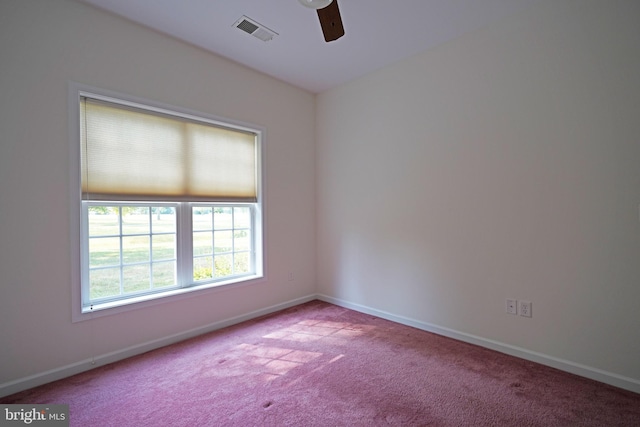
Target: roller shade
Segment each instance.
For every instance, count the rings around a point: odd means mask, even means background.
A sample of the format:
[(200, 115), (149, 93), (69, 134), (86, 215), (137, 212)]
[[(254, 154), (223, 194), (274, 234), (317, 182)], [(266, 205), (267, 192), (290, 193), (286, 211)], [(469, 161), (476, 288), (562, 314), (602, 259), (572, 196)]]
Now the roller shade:
[(82, 97), (80, 106), (81, 124), (81, 151), (82, 195), (84, 200), (152, 201), (186, 201), (257, 202), (257, 139), (254, 133), (227, 128), (154, 111), (149, 111), (90, 98)]

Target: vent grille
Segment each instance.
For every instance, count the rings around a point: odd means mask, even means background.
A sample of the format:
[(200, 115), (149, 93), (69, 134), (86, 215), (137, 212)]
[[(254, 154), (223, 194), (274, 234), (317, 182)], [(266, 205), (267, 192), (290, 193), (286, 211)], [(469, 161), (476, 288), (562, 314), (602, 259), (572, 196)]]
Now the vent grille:
[(245, 19), (242, 19), (240, 23), (237, 25), (237, 29), (238, 28), (250, 34), (251, 34), (257, 30), (260, 27), (256, 25)]
[(234, 28), (235, 27), (263, 41), (269, 41), (273, 39), (278, 34), (261, 24), (245, 16), (243, 16), (234, 23)]

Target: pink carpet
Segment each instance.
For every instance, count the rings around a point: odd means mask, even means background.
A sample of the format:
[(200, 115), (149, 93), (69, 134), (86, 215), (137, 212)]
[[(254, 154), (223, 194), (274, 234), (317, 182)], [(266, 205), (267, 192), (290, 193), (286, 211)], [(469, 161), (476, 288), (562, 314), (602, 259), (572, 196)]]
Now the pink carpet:
[(315, 301), (268, 316), (238, 325), (1, 399), (0, 403), (64, 403), (70, 405), (71, 426), (406, 426), (640, 426), (640, 395), (495, 352), (322, 302)]

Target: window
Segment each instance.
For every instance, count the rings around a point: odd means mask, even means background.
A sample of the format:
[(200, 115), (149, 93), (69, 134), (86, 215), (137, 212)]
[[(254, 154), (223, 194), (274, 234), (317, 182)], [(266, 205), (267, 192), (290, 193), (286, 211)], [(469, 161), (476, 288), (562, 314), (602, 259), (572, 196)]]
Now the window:
[(70, 100), (77, 115), (73, 125), (78, 136), (72, 147), (72, 160), (77, 166), (72, 173), (74, 196), (79, 203), (78, 233), (79, 285), (76, 290), (79, 315), (73, 319), (82, 318), (82, 314), (178, 295), (196, 290), (255, 280), (263, 276), (262, 244), (261, 149), (263, 131), (258, 128), (224, 121), (204, 115), (86, 88), (72, 84)]

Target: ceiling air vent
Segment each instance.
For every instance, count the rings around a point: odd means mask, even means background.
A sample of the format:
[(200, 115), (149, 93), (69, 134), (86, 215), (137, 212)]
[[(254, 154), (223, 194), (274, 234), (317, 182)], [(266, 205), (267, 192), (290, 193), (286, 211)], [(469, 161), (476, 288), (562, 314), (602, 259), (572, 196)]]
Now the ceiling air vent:
[(263, 41), (269, 41), (273, 39), (278, 34), (261, 24), (243, 15), (241, 18), (234, 23), (234, 27), (235, 27)]

